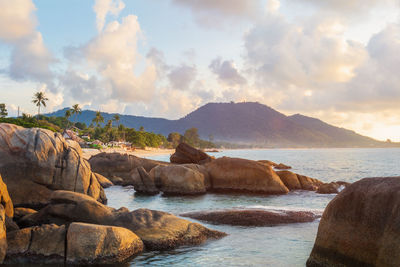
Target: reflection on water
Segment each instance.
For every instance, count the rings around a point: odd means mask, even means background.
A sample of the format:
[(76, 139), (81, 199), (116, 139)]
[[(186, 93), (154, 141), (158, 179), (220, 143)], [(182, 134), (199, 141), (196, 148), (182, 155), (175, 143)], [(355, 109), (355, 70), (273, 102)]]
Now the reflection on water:
[[(311, 223), (294, 224), (269, 227), (245, 227), (202, 224), (214, 229), (226, 232), (228, 236), (222, 239), (208, 242), (200, 246), (178, 248), (172, 251), (154, 252), (145, 252), (130, 261), (132, 266), (150, 265), (155, 266), (173, 265), (178, 266), (303, 266), (313, 246), (318, 226), (318, 220)], [(291, 165), (296, 172), (316, 178), (326, 182), (338, 180), (353, 182), (363, 177), (384, 176), (400, 176), (400, 149), (297, 149), (295, 150), (239, 150), (225, 151), (213, 154), (218, 157), (223, 156), (239, 157), (251, 159), (266, 159)], [(255, 208), (302, 209), (321, 212), (335, 195), (321, 195), (313, 192), (299, 191), (280, 196), (243, 195), (239, 194), (208, 194), (200, 196), (187, 197), (175, 196), (150, 196), (136, 195), (132, 187), (124, 187), (115, 186), (105, 190), (111, 206), (117, 208), (124, 206), (130, 209), (145, 208), (160, 210), (178, 215), (185, 212), (194, 211), (243, 207)], [(151, 158), (159, 160), (168, 160), (169, 156), (159, 156)]]

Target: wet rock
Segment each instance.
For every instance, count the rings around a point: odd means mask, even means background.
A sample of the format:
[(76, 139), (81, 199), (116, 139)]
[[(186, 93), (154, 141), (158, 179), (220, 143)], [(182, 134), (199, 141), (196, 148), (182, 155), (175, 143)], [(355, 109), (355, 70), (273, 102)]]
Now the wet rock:
[(42, 207), (47, 203), (53, 190), (67, 190), (86, 194), (101, 202), (106, 203), (106, 198), (103, 189), (92, 172), (89, 163), (82, 157), (82, 153), (80, 149), (68, 142), (58, 133), (43, 129), (33, 128), (27, 129), (12, 124), (0, 123), (0, 130), (0, 172), (4, 181), (7, 185), (8, 191), (15, 207)]
[(316, 179), (312, 178), (302, 175), (297, 174), (298, 179), (300, 182), (301, 186), (303, 190), (314, 191), (318, 190), (319, 186), (320, 186), (324, 183)]
[(160, 193), (159, 188), (156, 187), (154, 175), (150, 175), (143, 167), (138, 167), (132, 172), (131, 176), (132, 178), (135, 191), (139, 193), (143, 193), (153, 195)]
[(400, 177), (382, 177), (380, 178), (366, 178), (354, 183), (350, 185), (336, 196), (328, 205), (324, 212), (319, 225), (317, 237), (311, 254), (307, 262), (307, 266), (400, 266), (400, 260)]
[(283, 183), (279, 177), (272, 169), (272, 168), (256, 161), (244, 159), (236, 158), (223, 157), (214, 160), (211, 162), (206, 164), (205, 166), (210, 176), (213, 190), (230, 191), (242, 191), (255, 193), (274, 194), (286, 194), (289, 190)]
[(350, 184), (351, 183), (343, 182), (333, 182), (329, 183), (325, 183), (319, 186), (317, 193), (322, 194), (336, 194), (338, 193)]
[(282, 224), (298, 223), (311, 222), (320, 217), (311, 212), (305, 211), (270, 211), (259, 209), (249, 209), (245, 210), (235, 209), (229, 210), (201, 211), (181, 214), (181, 216), (216, 224), (221, 224), (241, 226), (272, 226)]
[(70, 264), (106, 264), (122, 262), (128, 258), (143, 251), (143, 243), (139, 237), (129, 230), (124, 228), (118, 227), (98, 225), (82, 223), (72, 223), (69, 227), (67, 237), (67, 253), (66, 262)]
[(293, 167), (283, 164), (284, 163), (280, 163), (272, 167), (276, 168), (274, 169), (285, 170), (290, 169)]
[(103, 188), (107, 188), (113, 186), (114, 184), (108, 179), (102, 175), (97, 173), (94, 173), (96, 177), (96, 178), (99, 183)]
[(300, 182), (296, 174), (292, 172), (288, 171), (276, 171), (277, 174), (285, 185), (289, 190), (295, 190), (302, 189), (301, 183)]
[(197, 164), (203, 164), (212, 161), (212, 157), (211, 157), (204, 152), (193, 147), (185, 143), (180, 143), (176, 148), (176, 149), (175, 153), (171, 155), (170, 160), (171, 163), (180, 164), (188, 164), (192, 163)]

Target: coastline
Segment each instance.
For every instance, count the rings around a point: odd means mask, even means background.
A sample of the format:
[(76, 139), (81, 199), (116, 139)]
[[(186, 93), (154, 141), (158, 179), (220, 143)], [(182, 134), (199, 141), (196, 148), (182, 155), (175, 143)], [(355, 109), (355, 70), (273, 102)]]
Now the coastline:
[(110, 148), (102, 149), (82, 148), (83, 156), (87, 161), (90, 157), (103, 152), (110, 153), (120, 153), (133, 155), (139, 157), (155, 156), (162, 155), (170, 155), (174, 153), (176, 151), (173, 149), (149, 148), (143, 149), (137, 149), (133, 151), (126, 151), (125, 149), (119, 148)]

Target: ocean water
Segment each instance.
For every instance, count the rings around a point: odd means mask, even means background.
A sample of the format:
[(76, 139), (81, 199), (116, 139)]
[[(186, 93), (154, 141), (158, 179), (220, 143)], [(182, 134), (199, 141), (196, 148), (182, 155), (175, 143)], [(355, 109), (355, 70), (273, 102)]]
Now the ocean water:
[[(292, 224), (270, 227), (245, 227), (207, 224), (200, 222), (207, 227), (225, 232), (229, 235), (217, 241), (213, 240), (199, 246), (183, 247), (170, 251), (156, 252), (145, 252), (130, 261), (129, 266), (164, 266), (168, 265), (179, 266), (304, 266), (313, 246), (317, 232), (319, 220), (309, 223)], [(211, 154), (217, 157), (225, 156), (245, 158), (255, 160), (267, 159), (278, 163), (282, 162), (293, 167), (293, 171), (302, 174), (327, 182), (339, 180), (353, 182), (366, 177), (389, 176), (400, 176), (400, 149), (364, 149), (348, 148), (346, 149), (289, 149), (243, 150), (229, 150)], [(213, 210), (231, 208), (252, 208), (298, 210), (307, 210), (321, 215), (326, 205), (336, 196), (333, 194), (323, 195), (305, 191), (296, 191), (282, 196), (269, 196), (233, 194), (208, 194), (200, 196), (183, 197), (179, 196), (138, 196), (132, 187), (126, 187), (114, 186), (106, 190), (109, 206), (117, 208), (124, 206), (132, 210), (140, 208), (147, 208), (165, 211), (177, 215), (190, 211)], [(168, 161), (170, 156), (152, 156), (152, 159)]]

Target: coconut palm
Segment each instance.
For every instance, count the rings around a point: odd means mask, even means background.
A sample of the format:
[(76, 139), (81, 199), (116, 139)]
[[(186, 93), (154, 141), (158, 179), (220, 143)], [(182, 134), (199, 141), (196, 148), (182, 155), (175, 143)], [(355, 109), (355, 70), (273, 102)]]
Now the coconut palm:
[(39, 120), (40, 112), (40, 107), (42, 106), (46, 107), (46, 101), (50, 100), (47, 98), (46, 97), (44, 92), (38, 92), (36, 93), (35, 93), (32, 101), (38, 108), (38, 118)]
[(113, 117), (113, 119), (117, 124), (117, 128), (119, 126), (120, 116), (117, 114), (116, 113)]
[(67, 119), (67, 123), (66, 127), (68, 128), (69, 124), (69, 117), (71, 117), (71, 110), (69, 109), (67, 109), (65, 113), (65, 118)]
[(80, 107), (79, 108), (79, 104), (74, 104), (72, 107), (71, 111), (75, 118), (75, 122), (76, 124), (77, 116), (77, 115), (82, 113), (82, 111)]
[(95, 116), (92, 121), (93, 122), (95, 123), (98, 128), (99, 124), (104, 122), (104, 120), (103, 116), (102, 116), (100, 111), (97, 111)]

